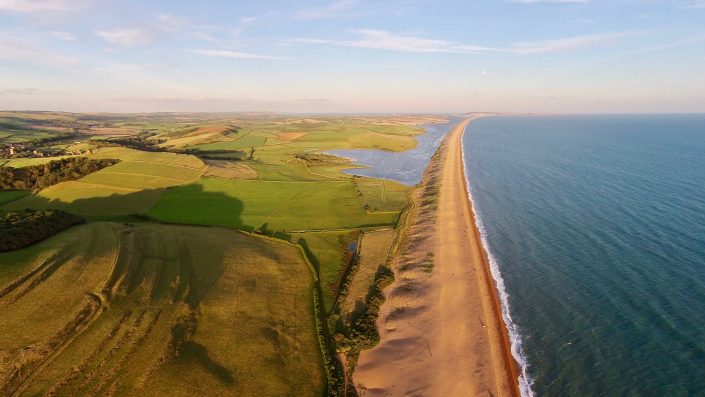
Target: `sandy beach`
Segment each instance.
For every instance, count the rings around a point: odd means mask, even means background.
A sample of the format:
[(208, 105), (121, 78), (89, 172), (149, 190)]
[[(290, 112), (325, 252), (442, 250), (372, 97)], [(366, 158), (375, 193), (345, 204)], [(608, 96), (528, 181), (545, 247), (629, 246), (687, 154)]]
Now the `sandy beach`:
[(518, 396), (518, 368), (511, 355), (508, 335), (501, 316), (501, 308), (469, 200), (462, 158), (462, 135), (472, 117), (457, 125), (448, 135), (429, 165), (421, 184), (411, 197), (414, 203), (393, 266), (397, 281), (387, 289), (387, 301), (382, 308), (378, 322), (381, 341), (374, 349), (361, 353), (354, 377), (360, 396)]

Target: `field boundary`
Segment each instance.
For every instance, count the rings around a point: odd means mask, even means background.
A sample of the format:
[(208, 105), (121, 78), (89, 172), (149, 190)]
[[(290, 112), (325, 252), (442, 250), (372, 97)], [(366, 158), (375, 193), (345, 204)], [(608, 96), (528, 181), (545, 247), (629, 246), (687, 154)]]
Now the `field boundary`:
[(312, 305), (315, 321), (315, 330), (319, 345), (320, 351), (319, 362), (326, 375), (326, 383), (324, 396), (335, 396), (339, 395), (339, 388), (341, 387), (335, 373), (341, 371), (342, 365), (336, 357), (334, 353), (334, 346), (331, 346), (332, 341), (325, 317), (325, 313), (321, 306), (321, 302), (323, 301), (320, 283), (320, 276), (318, 271), (309, 257), (304, 247), (298, 244), (282, 239), (274, 237), (241, 230), (237, 230), (237, 232), (253, 237), (295, 247), (297, 251), (308, 267), (314, 280), (312, 291)]

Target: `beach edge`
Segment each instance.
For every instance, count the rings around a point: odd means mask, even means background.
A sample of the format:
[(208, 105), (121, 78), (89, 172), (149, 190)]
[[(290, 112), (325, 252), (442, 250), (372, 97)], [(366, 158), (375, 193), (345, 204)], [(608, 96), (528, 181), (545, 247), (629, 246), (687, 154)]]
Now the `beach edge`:
[(512, 396), (523, 396), (521, 385), (522, 379), (520, 364), (512, 352), (512, 342), (509, 328), (504, 316), (504, 309), (508, 310), (501, 300), (500, 293), (496, 278), (493, 273), (487, 250), (483, 243), (483, 237), (480, 231), (479, 219), (475, 211), (475, 205), (471, 194), (469, 173), (466, 166), (463, 138), (472, 123), (481, 117), (467, 119), (458, 136), (456, 144), (460, 153), (460, 166), (464, 179), (463, 184), (465, 205), (468, 207), (468, 211), (471, 218), (472, 228), (474, 237), (473, 242), (481, 254), (484, 286), (492, 308), (492, 313), (496, 321), (497, 331), (500, 335), (499, 343), (505, 370), (508, 377)]

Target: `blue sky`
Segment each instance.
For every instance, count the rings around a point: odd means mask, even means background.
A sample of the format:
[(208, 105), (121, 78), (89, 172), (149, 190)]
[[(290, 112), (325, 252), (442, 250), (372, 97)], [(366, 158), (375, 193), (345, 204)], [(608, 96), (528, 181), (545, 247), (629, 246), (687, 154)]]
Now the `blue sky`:
[(371, 112), (450, 112), (473, 111), (557, 112), (705, 112), (705, 0), (507, 0), (479, 1), (383, 0), (263, 1), (0, 0), (0, 109), (62, 110), (83, 112), (198, 111)]

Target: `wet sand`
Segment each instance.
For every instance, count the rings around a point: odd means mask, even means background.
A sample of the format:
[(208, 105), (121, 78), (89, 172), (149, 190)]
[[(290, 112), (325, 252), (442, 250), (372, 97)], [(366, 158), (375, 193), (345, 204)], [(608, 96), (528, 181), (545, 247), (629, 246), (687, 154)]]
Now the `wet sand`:
[(397, 281), (387, 289), (387, 301), (382, 308), (378, 322), (381, 340), (375, 348), (361, 353), (353, 378), (361, 396), (518, 396), (518, 368), (510, 353), (510, 343), (501, 315), (501, 308), (469, 200), (462, 157), (462, 135), (472, 117), (457, 125), (447, 137), (430, 163), (420, 186), (412, 195), (413, 206), (393, 266)]

